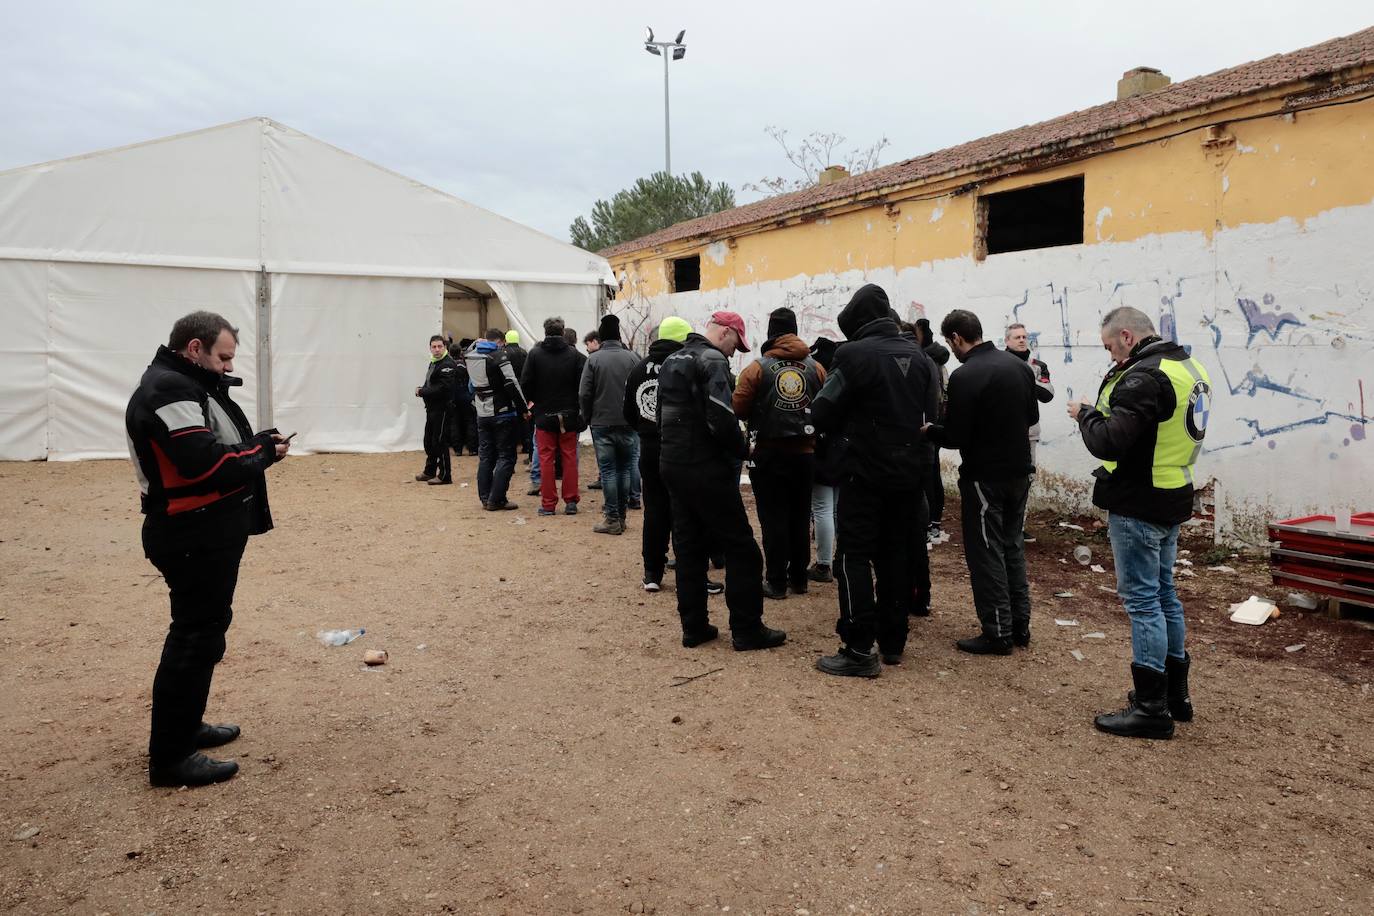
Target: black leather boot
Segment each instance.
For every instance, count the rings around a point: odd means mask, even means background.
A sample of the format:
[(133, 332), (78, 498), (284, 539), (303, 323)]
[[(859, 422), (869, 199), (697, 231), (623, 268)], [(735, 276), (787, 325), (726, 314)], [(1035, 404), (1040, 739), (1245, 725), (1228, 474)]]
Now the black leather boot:
[(878, 653), (860, 653), (843, 645), (835, 655), (821, 657), (816, 664), (817, 669), (825, 673), (837, 676), (850, 677), (877, 678), (880, 674), (880, 667)]
[(1012, 643), (1011, 639), (993, 637), (984, 633), (975, 637), (957, 640), (956, 645), (957, 649), (967, 653), (979, 655), (994, 655), (1007, 656), (1012, 654)]
[(1194, 714), (1188, 687), (1188, 677), (1191, 659), (1186, 652), (1182, 660), (1166, 656), (1166, 673), (1168, 681), (1167, 696), (1170, 713), (1175, 722), (1191, 722)]
[(1155, 739), (1168, 739), (1173, 736), (1174, 723), (1168, 709), (1168, 675), (1149, 668), (1132, 664), (1131, 669), (1134, 687), (1127, 706), (1117, 713), (1098, 715), (1093, 722), (1099, 730), (1119, 736)]
[(236, 739), (240, 734), (239, 726), (231, 724), (224, 724), (212, 725), (202, 722), (197, 732), (195, 740), (197, 748), (205, 749), (224, 745)]
[(150, 765), (149, 778), (152, 786), (159, 787), (201, 786), (228, 780), (238, 772), (239, 767), (236, 762), (215, 760), (200, 753), (194, 753), (178, 762), (167, 765)]
[(735, 651), (749, 651), (769, 649), (778, 647), (786, 643), (786, 635), (785, 631), (760, 624), (759, 628), (755, 631), (739, 634), (732, 633), (732, 646)]

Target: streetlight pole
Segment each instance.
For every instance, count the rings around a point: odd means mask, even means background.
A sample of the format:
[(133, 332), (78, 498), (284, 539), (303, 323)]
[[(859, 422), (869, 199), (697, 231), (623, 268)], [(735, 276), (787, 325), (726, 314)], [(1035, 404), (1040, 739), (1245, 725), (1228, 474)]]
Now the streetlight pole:
[(680, 31), (673, 41), (654, 41), (653, 29), (646, 27), (645, 51), (662, 57), (664, 64), (664, 102), (665, 124), (665, 173), (671, 175), (670, 106), (669, 77), (669, 60), (681, 60), (685, 55), (686, 49), (684, 44), (685, 30)]

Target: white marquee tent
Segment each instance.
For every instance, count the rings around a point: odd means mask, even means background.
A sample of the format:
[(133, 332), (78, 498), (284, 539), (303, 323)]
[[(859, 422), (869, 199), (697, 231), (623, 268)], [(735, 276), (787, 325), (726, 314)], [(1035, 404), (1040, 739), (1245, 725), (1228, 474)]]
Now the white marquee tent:
[(427, 337), (445, 327), (474, 337), (481, 321), (516, 328), (526, 343), (542, 337), (542, 319), (557, 314), (578, 330), (595, 328), (605, 285), (616, 282), (605, 260), (378, 166), (271, 120), (256, 118), (169, 138), (0, 173), (0, 459), (71, 459), (126, 456), (123, 409), (140, 375), (176, 318), (197, 308), (220, 312), (241, 329), (235, 373), (246, 380), (235, 396), (259, 426), (299, 432), (298, 451), (387, 451), (419, 448), (424, 416), (413, 391), (423, 378)]

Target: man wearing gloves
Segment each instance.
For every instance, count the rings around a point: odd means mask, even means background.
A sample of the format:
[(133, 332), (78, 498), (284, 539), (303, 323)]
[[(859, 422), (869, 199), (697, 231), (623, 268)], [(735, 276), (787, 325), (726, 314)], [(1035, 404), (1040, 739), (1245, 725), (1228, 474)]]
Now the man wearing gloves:
[(681, 349), (667, 357), (659, 370), (658, 409), (661, 473), (672, 503), (678, 609), (683, 627), (682, 645), (691, 648), (716, 639), (719, 630), (709, 622), (707, 607), (707, 554), (717, 549), (725, 552), (726, 579), (725, 588), (733, 646), (737, 652), (782, 646), (787, 634), (764, 625), (762, 617), (762, 559), (740, 495), (736, 462), (746, 456), (747, 443), (731, 406), (732, 394), (728, 358), (736, 352), (749, 352), (742, 318), (734, 312), (719, 311), (712, 314), (703, 334), (688, 334)]
[(761, 358), (747, 366), (738, 379), (731, 404), (737, 416), (746, 421), (754, 444), (750, 476), (761, 528), (765, 563), (764, 596), (778, 600), (786, 597), (789, 586), (795, 594), (807, 593), (810, 546), (811, 492), (816, 438), (810, 408), (825, 378), (825, 370), (811, 357), (808, 346), (797, 335), (796, 313), (785, 307), (771, 312)]
[(1190, 659), (1185, 647), (1185, 616), (1172, 579), (1180, 525), (1192, 515), (1195, 464), (1199, 456), (1211, 407), (1210, 379), (1204, 367), (1179, 344), (1161, 339), (1148, 316), (1132, 307), (1117, 307), (1103, 318), (1101, 341), (1116, 363), (1103, 380), (1095, 405), (1085, 401), (1068, 404), (1069, 415), (1077, 422), (1085, 447), (1104, 463), (1095, 472), (1093, 503), (1106, 511), (1117, 576), (1117, 588), (1131, 621), (1133, 658), (1130, 670), (1134, 687), (1123, 710), (1094, 718), (1097, 729), (1120, 736), (1162, 739), (1173, 737), (1174, 723), (1192, 721), (1193, 709), (1188, 686)]
[(912, 539), (924, 536), (912, 524), (924, 515), (922, 427), (935, 416), (937, 392), (933, 364), (913, 341), (902, 338), (884, 290), (869, 283), (858, 290), (838, 316), (838, 325), (849, 341), (836, 350), (830, 374), (812, 406), (816, 428), (827, 434), (841, 434), (847, 439), (836, 517), (838, 545), (835, 564), (840, 614), (836, 629), (843, 643), (837, 653), (817, 660), (819, 670), (837, 676), (878, 677), (880, 655), (887, 664), (900, 664), (908, 631), (908, 615), (915, 586), (911, 576)]
[(483, 340), (477, 342), (467, 355), (466, 362), (475, 402), (479, 439), (478, 496), (487, 511), (513, 510), (518, 507), (507, 499), (509, 484), (514, 471), (519, 435), (517, 421), (528, 416), (527, 401), (508, 357), (501, 345), (504, 336), (499, 329), (489, 329)]
[(603, 489), (604, 521), (593, 528), (596, 533), (619, 535), (626, 531), (625, 519), (631, 495), (634, 457), (638, 449), (637, 435), (627, 422), (624, 412), (624, 398), (627, 377), (640, 361), (620, 340), (620, 323), (618, 317), (609, 314), (603, 317), (597, 333), (601, 345), (587, 358), (581, 378), (579, 395), (583, 419), (590, 426)]
[(434, 485), (447, 485), (452, 483), (449, 434), (455, 408), (455, 390), (457, 365), (449, 354), (445, 339), (439, 335), (433, 335), (429, 342), (431, 357), (423, 385), (416, 389), (416, 396), (422, 399), (426, 414), (423, 443), (426, 455), (425, 465), (421, 473), (416, 475), (416, 480)]
[(131, 459), (141, 492), (144, 553), (161, 574), (170, 592), (171, 621), (153, 685), (148, 775), (153, 786), (198, 786), (230, 779), (238, 770), (238, 763), (207, 758), (200, 750), (226, 744), (240, 736), (238, 725), (207, 725), (203, 719), (215, 667), (223, 657), (241, 560), (249, 537), (272, 529), (264, 471), (287, 454), (290, 441), (271, 429), (254, 434), (244, 414), (228, 392), (243, 381), (229, 376), (237, 346), (237, 332), (221, 315), (197, 311), (175, 322), (167, 345), (160, 347), (127, 405), (125, 421)]
[(670, 499), (660, 471), (660, 445), (657, 421), (659, 372), (665, 360), (680, 349), (690, 332), (690, 325), (681, 317), (671, 316), (662, 321), (658, 330), (658, 339), (651, 344), (648, 355), (629, 374), (625, 388), (623, 411), (626, 419), (637, 430), (641, 445), (639, 466), (642, 480), (644, 513), (642, 534), (643, 588), (650, 592), (660, 592), (665, 571), (672, 524)]

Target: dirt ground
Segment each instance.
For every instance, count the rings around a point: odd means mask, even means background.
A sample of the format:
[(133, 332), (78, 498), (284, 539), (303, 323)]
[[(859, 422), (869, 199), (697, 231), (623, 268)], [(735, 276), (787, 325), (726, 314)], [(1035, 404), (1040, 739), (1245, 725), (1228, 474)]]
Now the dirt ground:
[[(249, 544), (226, 658), (216, 676), (209, 718), (243, 724), (243, 738), (221, 750), (243, 767), (230, 783), (191, 791), (149, 789), (145, 753), (150, 685), (167, 619), (167, 593), (139, 552), (136, 494), (126, 462), (0, 464), (0, 911), (20, 913), (1005, 913), (1368, 913), (1374, 910), (1374, 632), (1294, 611), (1258, 629), (1228, 623), (1225, 606), (1254, 592), (1276, 596), (1260, 560), (1228, 559), (1236, 574), (1205, 570), (1206, 542), (1189, 543), (1198, 577), (1181, 581), (1189, 618), (1197, 718), (1169, 742), (1130, 742), (1094, 732), (1091, 715), (1121, 705), (1128, 684), (1129, 626), (1111, 590), (1110, 550), (1089, 519), (1033, 518), (1034, 645), (1008, 659), (956, 654), (952, 641), (975, 630), (958, 537), (934, 551), (936, 615), (915, 622), (906, 662), (871, 682), (825, 678), (811, 666), (834, 647), (835, 586), (767, 604), (766, 619), (790, 634), (780, 651), (734, 654), (725, 639), (692, 651), (680, 648), (672, 588), (651, 596), (641, 590), (637, 515), (625, 538), (592, 535), (600, 496), (588, 493), (580, 517), (537, 518), (526, 496), (518, 513), (481, 513), (473, 485), (435, 489), (411, 482), (417, 455), (295, 457), (270, 472), (277, 530)], [(360, 626), (368, 633), (347, 648), (321, 646), (316, 630)], [(1075, 543), (1088, 543), (1107, 574), (1064, 562)], [(388, 648), (389, 665), (364, 669), (365, 649)], [(476, 459), (460, 459), (454, 473), (470, 483)]]

